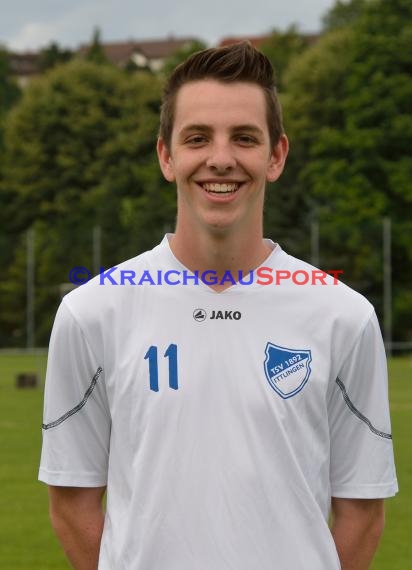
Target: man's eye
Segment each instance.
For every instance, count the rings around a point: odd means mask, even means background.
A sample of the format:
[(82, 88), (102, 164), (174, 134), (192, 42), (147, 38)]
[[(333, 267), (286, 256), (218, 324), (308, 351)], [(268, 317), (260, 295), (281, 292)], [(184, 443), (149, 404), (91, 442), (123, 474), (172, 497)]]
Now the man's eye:
[(238, 142), (244, 145), (252, 145), (257, 143), (257, 140), (253, 137), (249, 135), (238, 135), (236, 139)]
[(204, 136), (200, 135), (196, 135), (189, 138), (185, 141), (187, 145), (188, 144), (195, 145), (199, 145), (205, 143), (207, 139)]

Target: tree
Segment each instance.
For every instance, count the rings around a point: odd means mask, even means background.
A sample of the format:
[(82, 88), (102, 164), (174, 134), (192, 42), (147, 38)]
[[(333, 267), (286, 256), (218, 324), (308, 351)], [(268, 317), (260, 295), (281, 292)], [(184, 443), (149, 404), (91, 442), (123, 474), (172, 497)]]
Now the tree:
[(108, 60), (104, 51), (103, 46), (101, 40), (101, 34), (100, 29), (96, 27), (94, 31), (91, 44), (86, 54), (86, 60), (93, 62), (97, 64), (107, 64)]
[(324, 260), (345, 262), (347, 280), (365, 293), (381, 309), (382, 268), (381, 251), (381, 223), (384, 215), (393, 219), (394, 282), (395, 304), (394, 324), (398, 339), (412, 334), (410, 326), (405, 327), (405, 310), (411, 323), (412, 307), (407, 291), (412, 277), (411, 270), (412, 252), (410, 246), (412, 227), (409, 213), (412, 203), (410, 180), (412, 175), (412, 160), (410, 154), (412, 143), (412, 62), (408, 54), (412, 36), (412, 4), (406, 0), (364, 2), (364, 9), (354, 24), (331, 32), (293, 64), (285, 79), (287, 116), (295, 155), (294, 185), (301, 194), (305, 192), (323, 223)]
[(60, 48), (56, 42), (52, 42), (49, 46), (41, 50), (38, 63), (38, 67), (41, 72), (44, 72), (69, 61), (73, 58), (73, 53), (72, 51)]
[(8, 52), (4, 49), (0, 48), (0, 112), (7, 112), (10, 107), (17, 101), (20, 95), (20, 91), (12, 76), (12, 71)]
[[(8, 52), (0, 47), (0, 187), (2, 182), (3, 174), (4, 151), (3, 140), (4, 125), (7, 115), (12, 107), (18, 102), (21, 92), (16, 82), (13, 77)], [(0, 194), (0, 271), (10, 260), (10, 254), (11, 250), (10, 237), (6, 234), (4, 220), (5, 222), (5, 211), (9, 198), (7, 191)]]
[(0, 47), (0, 153), (2, 149), (2, 136), (4, 121), (7, 114), (11, 108), (18, 100), (20, 98), (21, 92), (13, 77), (8, 52)]
[[(265, 235), (280, 242), (290, 252), (300, 257), (307, 258), (309, 254), (306, 237), (309, 231), (308, 216), (308, 208), (297, 185), (292, 180), (295, 172), (293, 151), (289, 156), (285, 170), (280, 179), (274, 184), (269, 184), (266, 194), (265, 207)], [(282, 105), (287, 95), (284, 91), (284, 77), (287, 70), (294, 58), (303, 54), (308, 45), (307, 38), (302, 35), (293, 24), (285, 31), (274, 29), (269, 37), (259, 48), (269, 59), (274, 67), (277, 87)]]
[(0, 314), (0, 325), (3, 335), (22, 343), (24, 338), (16, 336), (15, 331), (23, 331), (24, 316), (21, 303), (24, 287), (24, 245), (19, 245), (19, 235), (31, 226), (36, 228), (37, 276), (37, 343), (47, 343), (50, 326), (59, 298), (58, 284), (67, 281), (70, 267), (83, 266), (92, 269), (92, 232), (95, 225), (102, 227), (103, 243), (103, 263), (105, 267), (137, 254), (158, 242), (166, 228), (172, 228), (175, 212), (175, 192), (167, 188), (159, 170), (155, 151), (160, 103), (160, 81), (150, 74), (128, 75), (116, 68), (78, 60), (54, 69), (47, 75), (30, 84), (21, 101), (8, 116), (5, 135), (4, 178), (0, 191), (0, 199), (7, 194), (9, 203), (6, 209), (5, 222), (8, 232), (16, 236), (12, 262), (4, 269), (7, 279), (0, 287), (8, 314)]
[(305, 175), (311, 163), (310, 150), (320, 130), (330, 125), (341, 125), (343, 120), (340, 105), (342, 94), (342, 78), (346, 71), (347, 62), (341, 55), (346, 53), (349, 44), (348, 31), (340, 31), (320, 39), (317, 43), (303, 52), (299, 58), (292, 60), (290, 68), (284, 73), (284, 87), (280, 97), (283, 108), (284, 124), (290, 143), (290, 149), (284, 173), (273, 187), (269, 186), (267, 194), (265, 212), (265, 223), (266, 235), (280, 241), (291, 253), (310, 261), (310, 241), (311, 223), (317, 219), (317, 200), (307, 183)]
[(329, 31), (352, 25), (357, 21), (363, 12), (365, 4), (368, 0), (349, 0), (345, 1), (341, 0), (337, 0), (334, 5), (325, 15), (322, 20), (324, 31)]
[(275, 70), (277, 89), (282, 90), (283, 76), (290, 63), (291, 59), (299, 55), (304, 51), (308, 44), (306, 39), (298, 30), (296, 26), (292, 25), (284, 32), (274, 29), (269, 37), (259, 48), (270, 60)]

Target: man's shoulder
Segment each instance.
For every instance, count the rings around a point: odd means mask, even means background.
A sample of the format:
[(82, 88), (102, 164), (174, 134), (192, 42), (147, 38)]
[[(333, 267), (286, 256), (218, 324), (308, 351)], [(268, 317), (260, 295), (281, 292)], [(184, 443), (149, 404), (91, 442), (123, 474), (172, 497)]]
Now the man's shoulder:
[(312, 304), (316, 309), (325, 311), (325, 316), (340, 315), (344, 318), (368, 319), (374, 310), (373, 306), (365, 296), (342, 281), (346, 277), (342, 268), (321, 269), (305, 261), (286, 253), (282, 250), (278, 262), (280, 271), (287, 272), (281, 275), (279, 286), (283, 286), (282, 277), (287, 277), (287, 284), (294, 289), (303, 304)]

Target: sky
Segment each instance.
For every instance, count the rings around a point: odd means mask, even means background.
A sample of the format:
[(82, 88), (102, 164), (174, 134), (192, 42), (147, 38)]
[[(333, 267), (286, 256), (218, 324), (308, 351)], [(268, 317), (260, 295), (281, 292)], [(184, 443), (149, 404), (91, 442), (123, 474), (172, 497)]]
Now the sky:
[(102, 42), (165, 38), (169, 36), (180, 37), (196, 37), (211, 45), (228, 36), (259, 35), (269, 32), (275, 28), (283, 30), (294, 23), (303, 32), (315, 32), (320, 29), (322, 16), (334, 4), (334, 0), (0, 0), (0, 45), (17, 52), (35, 51), (55, 41), (61, 46), (72, 49), (90, 41), (95, 27), (100, 27)]

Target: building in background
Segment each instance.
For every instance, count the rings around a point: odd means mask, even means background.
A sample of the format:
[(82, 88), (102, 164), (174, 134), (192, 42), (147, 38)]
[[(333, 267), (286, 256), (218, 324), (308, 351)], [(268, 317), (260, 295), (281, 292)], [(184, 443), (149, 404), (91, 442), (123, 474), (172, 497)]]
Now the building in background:
[(40, 57), (40, 53), (29, 52), (23, 53), (16, 53), (10, 52), (9, 55), (10, 66), (13, 74), (16, 78), (18, 85), (24, 89), (33, 78), (41, 74), (38, 63)]
[[(135, 67), (137, 69), (148, 69), (153, 72), (157, 72), (161, 70), (166, 60), (178, 51), (188, 48), (191, 44), (203, 41), (198, 38), (191, 37), (179, 38), (169, 37), (164, 39), (142, 40), (131, 40), (123, 42), (102, 42), (101, 46), (104, 54), (109, 62), (121, 68)], [(19, 86), (23, 88), (29, 83), (31, 79), (41, 74), (40, 64), (41, 52), (14, 53), (10, 51), (10, 62), (12, 70), (17, 79)], [(247, 40), (258, 49), (266, 42), (272, 38), (270, 33), (257, 36), (229, 36), (221, 39), (217, 46), (222, 47)], [(90, 48), (90, 44), (84, 44), (72, 53), (76, 57), (85, 57)], [(319, 34), (301, 34), (308, 46), (314, 43), (319, 39)]]
[[(102, 42), (102, 48), (104, 53), (109, 62), (123, 69), (133, 63), (138, 68), (145, 69), (149, 69), (154, 72), (160, 71), (165, 61), (176, 52), (186, 48), (195, 42), (200, 40), (196, 38), (170, 38), (164, 39), (110, 43)], [(84, 57), (89, 49), (90, 45), (82, 45), (77, 52), (79, 56)]]
[[(102, 42), (101, 46), (104, 54), (109, 62), (121, 68), (134, 67), (138, 69), (148, 69), (153, 72), (160, 71), (166, 60), (178, 51), (184, 50), (200, 39), (191, 37), (181, 38), (167, 37), (169, 38), (138, 41), (132, 40), (125, 42), (116, 42), (110, 43)], [(41, 75), (41, 52), (34, 52), (18, 53), (10, 52), (10, 65), (20, 87), (25, 88), (33, 77)], [(86, 43), (73, 52), (74, 57), (85, 57), (91, 45)]]

